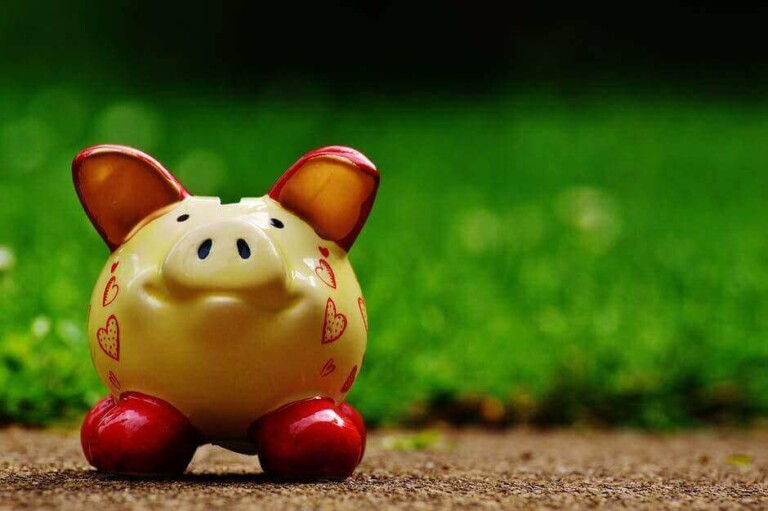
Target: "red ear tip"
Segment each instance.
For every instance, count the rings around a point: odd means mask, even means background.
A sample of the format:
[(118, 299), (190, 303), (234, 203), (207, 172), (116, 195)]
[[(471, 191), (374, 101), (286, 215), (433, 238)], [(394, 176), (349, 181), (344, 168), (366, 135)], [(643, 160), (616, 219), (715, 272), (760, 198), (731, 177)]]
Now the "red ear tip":
[(75, 170), (80, 167), (81, 164), (84, 158), (86, 158), (90, 150), (90, 147), (79, 152), (75, 157), (72, 162), (72, 169)]
[(125, 146), (105, 144), (90, 146), (80, 151), (75, 157), (72, 163), (73, 168), (81, 165), (83, 160), (94, 153), (107, 152), (114, 152), (130, 154), (139, 153), (138, 150)]
[(379, 182), (380, 174), (373, 162), (362, 153), (352, 148), (345, 146), (334, 145), (317, 148), (305, 154), (297, 161), (278, 179), (269, 192), (269, 196), (278, 201), (280, 192), (285, 185), (295, 172), (311, 159), (324, 156), (334, 156), (342, 158), (350, 162), (367, 174), (373, 177), (377, 186)]
[(348, 160), (369, 174), (378, 176), (379, 173), (374, 163), (361, 152), (349, 147), (335, 145), (337, 146), (327, 146), (316, 149), (306, 154), (302, 159), (304, 161), (320, 156), (339, 156)]
[(88, 147), (82, 150), (77, 154), (73, 160), (71, 165), (73, 173), (73, 176), (75, 176), (77, 172), (82, 165), (83, 161), (93, 153), (103, 149), (109, 147), (104, 145), (97, 145)]

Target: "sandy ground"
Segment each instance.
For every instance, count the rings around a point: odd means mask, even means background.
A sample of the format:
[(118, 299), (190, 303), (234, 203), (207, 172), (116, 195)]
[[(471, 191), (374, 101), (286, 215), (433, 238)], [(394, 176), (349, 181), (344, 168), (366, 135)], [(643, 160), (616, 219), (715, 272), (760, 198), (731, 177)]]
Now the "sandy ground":
[(428, 435), (403, 432), (379, 432), (372, 435), (367, 456), (357, 473), (348, 481), (301, 484), (267, 480), (260, 472), (258, 460), (211, 447), (199, 450), (186, 476), (177, 479), (139, 480), (102, 475), (90, 470), (83, 460), (75, 432), (29, 431), (14, 428), (0, 431), (0, 509), (199, 509), (357, 509), (543, 508), (702, 509), (768, 509), (768, 432), (699, 432), (682, 435), (652, 435), (624, 432), (541, 432), (518, 430), (500, 433), (447, 431)]

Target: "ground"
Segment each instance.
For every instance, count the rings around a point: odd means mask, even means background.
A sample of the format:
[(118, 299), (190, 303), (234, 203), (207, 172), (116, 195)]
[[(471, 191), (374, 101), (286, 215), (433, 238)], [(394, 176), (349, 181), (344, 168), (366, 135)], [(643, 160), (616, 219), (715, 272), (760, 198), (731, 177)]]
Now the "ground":
[(147, 480), (120, 478), (97, 473), (86, 465), (79, 449), (77, 433), (61, 431), (31, 431), (13, 428), (0, 432), (0, 509), (52, 508), (141, 509), (157, 507), (179, 509), (299, 509), (440, 508), (612, 508), (649, 509), (683, 507), (690, 509), (765, 509), (768, 505), (768, 432), (700, 432), (666, 435), (629, 432), (561, 431), (545, 432), (514, 430), (505, 432), (453, 431), (422, 433), (378, 432), (371, 435), (367, 456), (357, 473), (347, 481), (302, 484), (273, 481), (262, 476), (257, 460), (208, 446), (198, 452), (187, 475), (179, 479)]

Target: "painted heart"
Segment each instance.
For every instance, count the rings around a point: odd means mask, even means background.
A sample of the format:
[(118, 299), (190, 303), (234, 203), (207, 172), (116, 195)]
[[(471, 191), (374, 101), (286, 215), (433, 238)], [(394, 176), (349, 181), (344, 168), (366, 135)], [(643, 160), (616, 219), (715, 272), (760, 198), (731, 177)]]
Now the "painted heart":
[(325, 284), (334, 289), (336, 288), (336, 282), (335, 275), (329, 263), (323, 259), (318, 260), (318, 265), (315, 269), (315, 272), (317, 275)]
[(119, 362), (120, 350), (120, 331), (117, 319), (113, 314), (107, 319), (106, 328), (99, 328), (97, 332), (97, 338), (99, 346), (106, 355)]
[(364, 299), (360, 296), (357, 301), (358, 301), (358, 304), (366, 332), (368, 331), (368, 320), (367, 311)]
[(318, 248), (323, 257), (328, 257), (330, 252), (329, 251), (326, 247), (319, 246)]
[(118, 284), (116, 284), (116, 277), (112, 276), (109, 280), (106, 285), (103, 294), (103, 298), (102, 303), (104, 307), (109, 305), (114, 302), (118, 294), (120, 289)]
[(330, 358), (324, 365), (320, 373), (321, 377), (325, 377), (329, 375), (335, 371), (336, 367), (335, 362), (333, 358)]
[(334, 302), (331, 298), (328, 298), (325, 310), (325, 317), (323, 331), (322, 344), (325, 344), (333, 342), (339, 339), (345, 330), (347, 325), (347, 319), (345, 315), (336, 312), (336, 306)]
[(119, 265), (119, 261), (115, 261), (111, 266), (111, 273), (114, 273), (118, 266)]
[(348, 392), (354, 383), (358, 370), (358, 366), (354, 366), (349, 374), (342, 387), (340, 392), (344, 393)]
[(108, 375), (108, 379), (111, 384), (118, 390), (120, 390), (121, 386), (119, 380), (115, 374), (111, 371), (109, 371)]

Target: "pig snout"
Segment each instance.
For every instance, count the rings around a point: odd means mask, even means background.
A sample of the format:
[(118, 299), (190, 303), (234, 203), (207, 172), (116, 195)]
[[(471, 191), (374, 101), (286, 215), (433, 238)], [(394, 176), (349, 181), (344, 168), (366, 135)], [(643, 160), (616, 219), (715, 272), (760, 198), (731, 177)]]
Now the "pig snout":
[(262, 229), (243, 220), (220, 220), (197, 227), (186, 234), (172, 247), (165, 260), (162, 268), (163, 276), (171, 290), (178, 288), (194, 290), (219, 291), (223, 292), (253, 290), (263, 288), (280, 288), (286, 286), (286, 270), (281, 255)]

